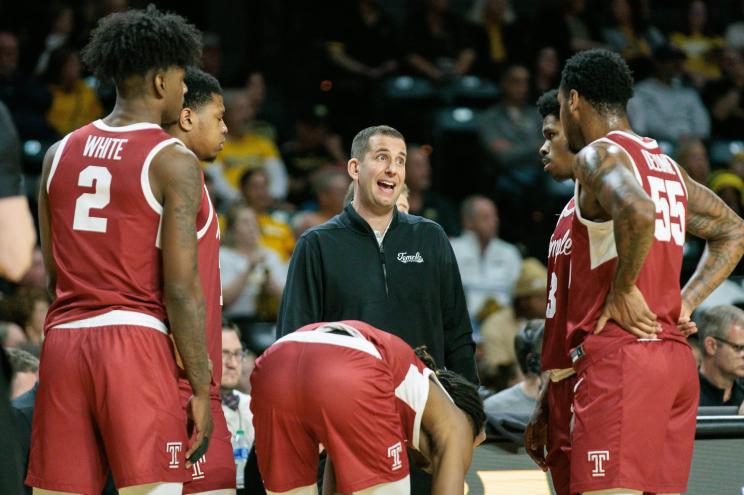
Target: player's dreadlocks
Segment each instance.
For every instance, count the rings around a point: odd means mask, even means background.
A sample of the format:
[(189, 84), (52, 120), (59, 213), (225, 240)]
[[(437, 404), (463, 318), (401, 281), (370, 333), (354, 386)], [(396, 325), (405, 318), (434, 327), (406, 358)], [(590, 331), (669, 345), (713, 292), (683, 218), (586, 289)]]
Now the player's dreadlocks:
[(599, 113), (624, 113), (628, 101), (633, 95), (633, 79), (630, 69), (619, 54), (604, 49), (595, 49), (580, 52), (572, 56), (566, 63), (562, 72), (560, 87), (566, 96), (570, 90), (575, 90), (590, 103)]
[(113, 13), (101, 19), (91, 35), (91, 39), (81, 52), (83, 62), (100, 79), (104, 81), (112, 80), (121, 91), (124, 82), (129, 76), (146, 74), (152, 70), (164, 70), (172, 66), (181, 67), (198, 64), (201, 52), (201, 37), (199, 31), (182, 17), (174, 14), (161, 12), (151, 4), (145, 10), (135, 9), (120, 13)]
[(560, 119), (560, 104), (558, 100), (558, 89), (551, 89), (542, 94), (536, 102), (537, 108), (543, 119), (549, 115), (551, 115), (556, 119)]
[(187, 93), (184, 96), (184, 107), (197, 110), (202, 106), (212, 101), (213, 95), (222, 95), (222, 89), (220, 84), (216, 78), (200, 69), (193, 67), (188, 67), (185, 74), (184, 81), (188, 89)]
[(478, 392), (477, 387), (458, 374), (448, 370), (437, 369), (435, 360), (428, 352), (426, 346), (420, 346), (414, 349), (414, 351), (417, 357), (429, 368), (435, 371), (436, 377), (452, 399), (457, 407), (461, 409), (471, 420), (471, 425), (473, 429), (473, 438), (477, 437), (484, 427), (486, 420), (486, 415), (484, 409), (483, 402)]

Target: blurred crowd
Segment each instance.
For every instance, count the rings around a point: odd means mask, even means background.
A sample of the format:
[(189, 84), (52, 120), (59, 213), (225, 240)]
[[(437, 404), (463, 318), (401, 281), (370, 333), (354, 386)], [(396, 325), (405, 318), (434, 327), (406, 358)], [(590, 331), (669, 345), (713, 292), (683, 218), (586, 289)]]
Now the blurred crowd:
[[(514, 338), (526, 321), (544, 316), (548, 240), (563, 204), (574, 191), (571, 183), (555, 184), (546, 177), (538, 153), (542, 121), (533, 103), (544, 91), (558, 86), (563, 61), (578, 50), (602, 46), (620, 52), (635, 72), (636, 88), (628, 109), (633, 129), (654, 138), (700, 183), (706, 184), (740, 215), (744, 214), (744, 1), (604, 0), (329, 0), (322, 2), (266, 0), (244, 3), (221, 0), (190, 4), (163, 0), (157, 6), (183, 14), (204, 31), (203, 67), (223, 83), (228, 133), (224, 148), (214, 162), (204, 164), (207, 185), (219, 213), (223, 245), (220, 256), (225, 316), (237, 325), (244, 347), (258, 354), (269, 344), (294, 244), (304, 231), (326, 221), (343, 209), (350, 180), (346, 168), (352, 136), (364, 126), (383, 123), (399, 128), (409, 143), (406, 176), (409, 212), (438, 221), (452, 240), (477, 337), (479, 369), (483, 383), (495, 392), (516, 384), (524, 374), (514, 349)], [(94, 79), (80, 61), (79, 51), (98, 17), (149, 2), (118, 0), (89, 0), (80, 2), (31, 2), (0, 6), (0, 142), (19, 155), (32, 212), (39, 183), (40, 163), (48, 146), (76, 128), (107, 114), (115, 99), (112, 84)], [(19, 374), (36, 371), (47, 301), (43, 260), (37, 247), (30, 270), (17, 284), (0, 280), (0, 339), (4, 347), (28, 352), (16, 360)], [(744, 305), (743, 266), (705, 303)], [(705, 247), (700, 240), (688, 238), (683, 278), (689, 277)], [(15, 397), (34, 385), (20, 374), (13, 391)]]

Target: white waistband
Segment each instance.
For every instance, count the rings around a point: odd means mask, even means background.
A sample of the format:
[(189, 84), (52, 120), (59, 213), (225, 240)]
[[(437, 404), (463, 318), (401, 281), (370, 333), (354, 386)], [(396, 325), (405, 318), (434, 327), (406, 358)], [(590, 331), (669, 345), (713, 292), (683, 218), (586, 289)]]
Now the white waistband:
[(329, 333), (327, 331), (304, 331), (291, 333), (279, 339), (276, 343), (287, 342), (315, 343), (335, 345), (355, 349), (367, 353), (381, 360), (382, 356), (376, 347), (370, 342), (362, 337)]
[(152, 316), (142, 313), (132, 311), (120, 310), (112, 310), (112, 311), (92, 317), (56, 325), (51, 328), (64, 328), (68, 329), (79, 328), (89, 328), (116, 325), (130, 325), (148, 327), (159, 331), (168, 335), (168, 329), (163, 322)]

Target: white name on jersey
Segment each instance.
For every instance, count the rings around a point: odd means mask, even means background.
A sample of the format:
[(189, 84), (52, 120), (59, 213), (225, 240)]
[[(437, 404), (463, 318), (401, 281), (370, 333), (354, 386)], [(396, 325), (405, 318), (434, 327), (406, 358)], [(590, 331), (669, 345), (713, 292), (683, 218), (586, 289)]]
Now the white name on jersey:
[(643, 155), (650, 170), (675, 175), (676, 173), (670, 159), (667, 155), (659, 154), (652, 154), (644, 150), (641, 150)]
[(125, 144), (128, 140), (124, 139), (91, 135), (87, 137), (83, 153), (83, 156), (94, 158), (109, 160), (122, 160), (121, 153)]

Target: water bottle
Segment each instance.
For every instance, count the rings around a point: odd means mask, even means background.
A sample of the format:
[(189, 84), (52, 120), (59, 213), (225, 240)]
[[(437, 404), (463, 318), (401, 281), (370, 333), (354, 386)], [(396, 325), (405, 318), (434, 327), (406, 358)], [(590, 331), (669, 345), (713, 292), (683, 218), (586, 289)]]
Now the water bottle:
[(236, 489), (243, 489), (245, 484), (244, 477), (244, 473), (250, 447), (249, 443), (243, 430), (239, 428), (231, 440), (236, 468)]

